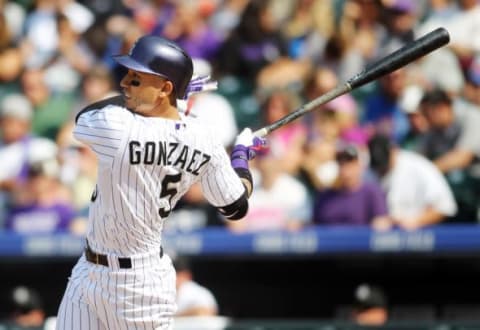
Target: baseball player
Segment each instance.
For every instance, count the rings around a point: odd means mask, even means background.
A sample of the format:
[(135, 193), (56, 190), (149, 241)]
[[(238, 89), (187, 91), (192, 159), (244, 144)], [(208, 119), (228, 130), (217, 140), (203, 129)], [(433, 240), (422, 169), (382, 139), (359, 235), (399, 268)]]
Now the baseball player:
[(119, 64), (127, 68), (128, 72), (120, 82), (123, 94), (88, 106), (77, 115), (74, 136), (88, 145), (98, 156), (98, 182), (91, 201), (85, 251), (74, 267), (58, 312), (57, 329), (171, 329), (175, 310), (175, 272), (170, 259), (162, 250), (162, 230), (164, 223), (176, 203), (192, 184), (199, 182), (208, 201), (230, 220), (240, 219), (246, 214), (252, 186), (248, 163), (265, 141), (254, 137), (250, 129), (246, 129), (238, 136), (230, 158), (215, 136), (196, 123), (194, 119), (184, 116), (177, 110), (176, 100), (185, 96), (192, 76), (192, 60), (184, 50), (168, 40), (154, 36), (145, 36), (138, 39), (128, 54), (113, 57)]

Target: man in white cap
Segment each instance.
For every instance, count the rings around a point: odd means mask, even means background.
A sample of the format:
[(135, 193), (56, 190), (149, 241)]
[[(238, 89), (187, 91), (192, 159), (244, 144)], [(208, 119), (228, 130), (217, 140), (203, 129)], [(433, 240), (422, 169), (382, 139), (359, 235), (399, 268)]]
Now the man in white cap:
[[(13, 190), (15, 186), (25, 181), (28, 173), (29, 164), (41, 161), (46, 158), (56, 156), (56, 144), (48, 139), (40, 137), (35, 137), (30, 134), (30, 127), (33, 110), (31, 105), (27, 98), (21, 94), (12, 94), (5, 97), (0, 105), (0, 129), (1, 135), (0, 142), (0, 159), (5, 160), (0, 162), (0, 210), (2, 209), (5, 202), (8, 198), (8, 193)], [(0, 211), (0, 221), (2, 218), (2, 211)]]

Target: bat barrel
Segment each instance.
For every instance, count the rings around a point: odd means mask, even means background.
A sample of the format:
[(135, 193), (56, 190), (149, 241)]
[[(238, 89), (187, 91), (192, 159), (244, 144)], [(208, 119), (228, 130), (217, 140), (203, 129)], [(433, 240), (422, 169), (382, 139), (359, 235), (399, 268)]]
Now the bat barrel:
[(328, 102), (339, 96), (392, 72), (429, 53), (436, 49), (445, 45), (449, 42), (450, 38), (448, 31), (443, 28), (439, 28), (408, 44), (378, 61), (353, 77), (343, 84), (307, 103), (286, 116), (269, 125), (262, 128), (254, 132), (254, 136), (262, 137), (274, 130), (291, 122), (320, 105)]
[(347, 81), (352, 89), (359, 87), (376, 79), (382, 76), (390, 73), (423, 56), (445, 45), (449, 42), (450, 38), (448, 31), (444, 28), (441, 27), (434, 30), (414, 41), (406, 45), (375, 63), (371, 65), (364, 70)]

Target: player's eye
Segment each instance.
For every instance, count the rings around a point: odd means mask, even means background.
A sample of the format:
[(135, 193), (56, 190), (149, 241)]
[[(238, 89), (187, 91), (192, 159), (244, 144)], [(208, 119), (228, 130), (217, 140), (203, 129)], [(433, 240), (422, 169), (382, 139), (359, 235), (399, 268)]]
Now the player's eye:
[(140, 86), (140, 81), (135, 79), (132, 79), (130, 83), (132, 85), (130, 86), (134, 86), (136, 87)]

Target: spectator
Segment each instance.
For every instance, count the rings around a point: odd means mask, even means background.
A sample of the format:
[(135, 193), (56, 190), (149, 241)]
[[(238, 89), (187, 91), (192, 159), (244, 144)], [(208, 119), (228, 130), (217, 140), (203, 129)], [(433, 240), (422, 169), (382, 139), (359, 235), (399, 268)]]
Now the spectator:
[(45, 80), (49, 88), (54, 94), (58, 92), (69, 93), (75, 92), (78, 88), (80, 84), (82, 75), (86, 74), (95, 61), (94, 56), (84, 39), (82, 35), (77, 32), (73, 26), (71, 21), (64, 14), (56, 14), (56, 24), (58, 32), (58, 47), (49, 63), (45, 67)]
[(355, 74), (380, 56), (380, 41), (387, 37), (387, 28), (380, 22), (381, 6), (380, 1), (370, 0), (349, 0), (344, 2), (341, 11), (339, 22), (338, 34), (345, 44), (349, 45), (349, 53), (345, 61), (345, 68), (349, 68), (343, 72), (344, 76), (341, 77), (342, 81), (351, 77), (351, 73)]
[(437, 28), (447, 26), (459, 11), (459, 10), (455, 3), (458, 1), (452, 0), (428, 0), (428, 2), (424, 18), (417, 26), (415, 29), (416, 31), (416, 37), (421, 36)]
[(46, 313), (44, 308), (44, 304), (40, 295), (35, 289), (21, 285), (22, 286), (17, 286), (10, 290), (7, 297), (7, 306), (5, 306), (8, 311), (7, 313), (8, 317), (7, 321), (9, 325), (25, 328), (33, 328), (38, 329), (42, 328), (46, 320)]
[(402, 140), (407, 132), (408, 128), (408, 122), (405, 113), (399, 107), (399, 99), (402, 92), (405, 87), (407, 78), (405, 68), (402, 68), (379, 79), (378, 89), (367, 97), (364, 104), (364, 115), (362, 120), (362, 124), (366, 125), (371, 132), (371, 135), (378, 133), (385, 134), (397, 142)]
[(81, 94), (77, 101), (74, 112), (72, 113), (72, 117), (78, 113), (78, 111), (88, 105), (118, 93), (116, 90), (113, 77), (109, 70), (103, 65), (97, 64), (90, 68), (89, 70), (83, 77), (81, 85)]
[(8, 95), (14, 93), (18, 93), (21, 91), (21, 87), (18, 81), (22, 71), (23, 67), (23, 58), (20, 49), (13, 47), (8, 48), (0, 49), (0, 101)]
[(223, 75), (232, 75), (253, 83), (257, 74), (261, 68), (283, 56), (287, 56), (288, 51), (286, 42), (275, 25), (269, 5), (269, 1), (258, 0), (254, 0), (249, 2), (243, 12), (239, 23), (232, 32), (220, 49), (218, 57), (216, 61), (219, 72)]
[(31, 105), (27, 98), (20, 94), (10, 94), (0, 103), (0, 130), (1, 134), (0, 153), (0, 157), (3, 161), (0, 162), (0, 225), (4, 223), (7, 205), (10, 203), (11, 196), (11, 192), (17, 189), (27, 180), (30, 163), (38, 158), (44, 148), (50, 147), (55, 144), (47, 139), (30, 135), (31, 121), (33, 114)]
[[(282, 170), (292, 175), (297, 175), (299, 171), (303, 155), (303, 147), (306, 141), (307, 135), (307, 126), (301, 121), (297, 121), (284, 126), (272, 132), (269, 136), (269, 143), (275, 148), (278, 153), (279, 161)], [(270, 124), (289, 114), (300, 105), (300, 99), (298, 94), (287, 89), (281, 89), (271, 92), (262, 105), (262, 111), (263, 121), (265, 125)]]
[(46, 65), (53, 58), (58, 46), (58, 35), (56, 23), (56, 19), (57, 9), (55, 0), (35, 0), (33, 8), (26, 16), (24, 28), (24, 37), (22, 40), (22, 49), (25, 56), (25, 63), (28, 68), (40, 68)]
[(400, 143), (400, 146), (404, 149), (416, 151), (420, 152), (422, 149), (425, 136), (428, 129), (428, 123), (424, 115), (420, 110), (420, 102), (423, 95), (423, 91), (421, 87), (417, 85), (409, 85), (403, 90), (399, 103), (400, 109), (406, 113), (409, 125), (408, 131)]
[(432, 160), (441, 172), (445, 175), (458, 203), (459, 211), (455, 220), (459, 221), (476, 222), (478, 214), (478, 202), (480, 197), (479, 186), (479, 178), (477, 169), (480, 152), (480, 138), (479, 134), (480, 116), (478, 109), (457, 99), (453, 100), (446, 92), (440, 89), (435, 89), (425, 94), (421, 102), (421, 108), (429, 123), (430, 128), (426, 135), (423, 153)]
[(302, 167), (307, 175), (307, 179), (316, 189), (322, 189), (333, 186), (338, 173), (338, 165), (335, 161), (335, 152), (336, 144), (343, 143), (355, 145), (361, 149), (366, 148), (367, 132), (358, 124), (358, 113), (357, 104), (351, 95), (343, 95), (324, 105), (317, 111), (311, 114), (309, 139), (305, 146), (305, 153), (302, 163)]
[(384, 8), (384, 23), (387, 28), (388, 32), (384, 39), (380, 41), (380, 56), (384, 56), (398, 49), (408, 43), (414, 41), (414, 29), (415, 25), (418, 20), (417, 16), (418, 14), (418, 1), (410, 0), (394, 0), (390, 1), (383, 1)]
[(75, 208), (79, 215), (87, 218), (88, 212), (88, 206), (91, 201), (91, 196), (97, 181), (97, 158), (94, 152), (84, 144), (73, 137), (73, 122), (69, 122), (61, 128), (56, 141), (58, 147), (59, 173), (59, 177), (63, 185), (69, 188), (72, 195), (72, 201)]
[(480, 52), (480, 5), (477, 0), (456, 0), (458, 10), (446, 26), (445, 25), (450, 34), (450, 42), (448, 47), (453, 50), (465, 73), (474, 56)]
[(26, 97), (20, 94), (10, 94), (0, 103), (1, 127), (1, 143), (2, 147), (21, 141), (27, 136), (29, 135), (30, 123), (33, 113), (32, 105)]
[(207, 288), (201, 285), (194, 280), (192, 271), (188, 260), (183, 257), (177, 257), (173, 263), (176, 271), (177, 309), (176, 316), (213, 316), (218, 315), (218, 304), (212, 292)]
[(389, 318), (388, 302), (387, 297), (383, 289), (377, 286), (368, 284), (362, 284), (355, 288), (354, 297), (354, 308), (352, 316), (353, 322), (361, 326), (369, 326), (378, 327), (386, 324)]
[(73, 94), (69, 93), (53, 93), (47, 83), (44, 70), (35, 69), (27, 69), (22, 74), (21, 78), (22, 90), (33, 106), (34, 110), (32, 121), (32, 132), (37, 135), (49, 138), (54, 141), (60, 128), (69, 118), (72, 112), (74, 99)]
[(374, 182), (365, 180), (365, 165), (361, 158), (357, 148), (350, 145), (346, 145), (339, 148), (336, 154), (336, 160), (339, 167), (338, 182), (335, 187), (324, 190), (320, 190), (315, 197), (313, 216), (313, 223), (324, 225), (345, 225), (368, 226), (378, 217), (386, 215), (387, 211), (386, 203), (384, 194), (380, 187)]
[(0, 0), (0, 49), (5, 46), (6, 39), (10, 45), (17, 44), (22, 36), (23, 28), (24, 23), (26, 14), (24, 8), (19, 4), (15, 2), (4, 0)]
[(366, 147), (368, 137), (368, 133), (364, 128), (360, 126), (358, 115), (359, 110), (355, 99), (349, 93), (338, 97), (324, 105), (324, 109), (329, 109), (333, 111), (337, 119), (339, 130), (339, 139), (344, 143), (353, 144), (361, 148)]
[(480, 106), (480, 55), (473, 60), (468, 70), (467, 75), (466, 83), (463, 90), (463, 96), (465, 100), (475, 105), (476, 106)]
[(333, 2), (320, 0), (302, 0), (294, 2), (290, 11), (290, 17), (281, 31), (287, 39), (289, 50), (289, 56), (294, 59), (301, 58), (307, 58), (314, 61), (323, 53), (326, 42), (330, 36), (334, 33), (334, 13)]
[(162, 36), (174, 41), (180, 46), (187, 51), (190, 56), (194, 58), (199, 58), (212, 61), (215, 57), (223, 41), (220, 35), (207, 24), (207, 20), (210, 13), (202, 10), (202, 2), (195, 1), (193, 2), (180, 2), (176, 5), (171, 18), (169, 24), (165, 26), (161, 32)]
[(412, 230), (437, 224), (456, 214), (457, 208), (453, 195), (444, 177), (432, 163), (422, 155), (395, 147), (387, 136), (377, 135), (370, 139), (369, 144), (371, 167), (381, 180), (382, 185), (387, 195), (388, 215), (375, 219), (372, 224), (374, 229), (385, 230), (396, 227), (408, 230)]
[(245, 8), (248, 4), (250, 0), (226, 0), (220, 2), (217, 7), (217, 8), (210, 18), (209, 23), (215, 31), (217, 31), (224, 40), (229, 36), (231, 32), (239, 23), (241, 19), (242, 13)]
[(339, 80), (336, 74), (331, 68), (325, 67), (318, 67), (311, 75), (309, 80), (306, 84), (304, 91), (308, 99), (308, 100), (312, 100), (322, 95), (336, 87), (339, 83)]
[(297, 230), (308, 224), (310, 217), (310, 211), (311, 207), (307, 190), (305, 186), (293, 176), (285, 172), (281, 164), (282, 155), (275, 148), (275, 146), (271, 146), (270, 150), (265, 154), (257, 156), (258, 160), (256, 167), (257, 171), (252, 171), (255, 188), (249, 202), (249, 211), (246, 217), (240, 221), (227, 223), (231, 230), (239, 232), (246, 231), (277, 230)]
[(340, 129), (338, 119), (332, 110), (327, 108), (317, 111), (312, 114), (309, 138), (306, 143), (304, 149), (305, 150), (301, 165), (302, 169), (301, 174), (305, 175), (305, 180), (311, 189), (316, 190), (325, 189), (334, 185), (338, 175), (338, 165), (335, 159), (336, 146), (339, 136)]
[(68, 189), (62, 185), (58, 178), (58, 164), (53, 154), (53, 157), (30, 165), (28, 178), (24, 185), (13, 191), (11, 204), (7, 212), (5, 224), (5, 228), (10, 231), (23, 234), (47, 233), (66, 232), (70, 231), (71, 220), (75, 217), (75, 212)]

